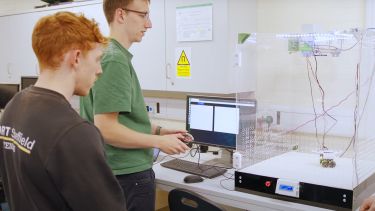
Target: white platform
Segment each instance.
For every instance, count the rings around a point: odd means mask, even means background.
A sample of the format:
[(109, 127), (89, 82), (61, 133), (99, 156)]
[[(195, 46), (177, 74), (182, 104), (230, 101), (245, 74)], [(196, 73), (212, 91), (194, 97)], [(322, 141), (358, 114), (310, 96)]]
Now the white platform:
[(264, 176), (287, 179), (307, 183), (330, 187), (340, 188), (349, 190), (353, 190), (356, 186), (365, 180), (374, 173), (375, 162), (363, 161), (360, 162), (362, 169), (365, 165), (367, 168), (366, 175), (361, 175), (357, 183), (357, 177), (354, 168), (353, 159), (345, 158), (335, 158), (336, 167), (332, 168), (323, 168), (320, 164), (320, 158), (319, 154), (314, 154), (294, 152), (287, 152), (287, 153), (274, 157), (253, 165), (240, 170), (238, 171)]
[[(288, 211), (326, 211), (329, 209), (320, 208), (298, 203), (290, 202), (247, 193), (236, 191), (234, 191), (234, 173), (233, 169), (228, 171), (225, 175), (227, 177), (221, 176), (211, 179), (206, 179), (200, 183), (194, 183), (188, 184), (183, 182), (183, 178), (189, 174), (177, 171), (160, 166), (159, 162), (153, 166), (155, 173), (157, 187), (163, 190), (168, 191), (177, 188), (183, 188), (188, 189), (204, 196), (209, 199), (221, 204), (241, 209), (255, 211), (279, 211), (283, 210)], [(201, 153), (201, 162), (213, 159), (219, 157), (208, 153)], [(198, 156), (193, 157), (180, 155), (185, 159), (193, 161), (197, 161)], [(172, 159), (171, 157), (164, 158), (165, 154), (161, 153), (160, 157), (163, 161), (162, 162)]]

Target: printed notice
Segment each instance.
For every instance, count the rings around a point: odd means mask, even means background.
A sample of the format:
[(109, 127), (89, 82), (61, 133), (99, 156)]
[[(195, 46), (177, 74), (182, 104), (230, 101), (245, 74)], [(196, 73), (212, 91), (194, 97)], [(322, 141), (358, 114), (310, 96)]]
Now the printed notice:
[(177, 41), (181, 42), (186, 41), (197, 41), (212, 40), (212, 25), (213, 21), (212, 14), (212, 4), (203, 4), (199, 5), (195, 5), (180, 7), (176, 7), (176, 27)]
[(191, 76), (191, 48), (176, 48), (176, 61), (177, 59), (176, 66), (176, 76), (179, 78), (190, 78)]

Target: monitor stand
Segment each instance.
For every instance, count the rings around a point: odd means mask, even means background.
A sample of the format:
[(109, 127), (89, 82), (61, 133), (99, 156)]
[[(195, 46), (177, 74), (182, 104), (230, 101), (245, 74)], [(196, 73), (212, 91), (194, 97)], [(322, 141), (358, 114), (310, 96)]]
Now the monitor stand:
[(216, 158), (211, 160), (209, 160), (203, 163), (203, 164), (208, 165), (216, 166), (228, 169), (232, 169), (233, 167), (233, 161), (232, 163), (233, 157), (233, 150), (226, 149), (222, 149), (221, 153), (221, 157), (220, 158)]

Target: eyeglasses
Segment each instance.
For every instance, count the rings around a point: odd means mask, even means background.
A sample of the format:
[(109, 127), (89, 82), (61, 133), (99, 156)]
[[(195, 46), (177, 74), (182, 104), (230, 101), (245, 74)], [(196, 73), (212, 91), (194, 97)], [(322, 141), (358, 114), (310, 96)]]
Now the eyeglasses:
[(123, 9), (125, 11), (129, 12), (133, 12), (138, 14), (143, 18), (145, 19), (143, 20), (149, 20), (149, 12), (145, 12), (134, 10), (129, 9), (125, 8), (120, 8)]

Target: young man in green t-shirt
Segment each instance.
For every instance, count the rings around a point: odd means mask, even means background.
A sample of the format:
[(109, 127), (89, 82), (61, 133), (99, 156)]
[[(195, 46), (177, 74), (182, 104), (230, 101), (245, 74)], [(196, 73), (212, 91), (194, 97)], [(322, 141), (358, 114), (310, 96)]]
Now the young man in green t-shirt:
[(149, 0), (105, 0), (103, 4), (104, 12), (109, 25), (111, 41), (101, 61), (103, 73), (91, 90), (89, 96), (81, 99), (81, 116), (95, 123), (105, 138), (108, 162), (124, 190), (128, 211), (139, 210), (145, 211), (154, 210), (155, 194), (154, 172), (152, 170), (153, 147), (158, 148), (168, 154), (182, 153), (189, 149), (180, 139), (184, 139), (185, 130), (169, 130), (152, 125), (149, 119), (138, 79), (131, 62), (132, 55), (128, 50), (132, 43), (141, 41), (144, 34), (152, 25), (149, 15)]

